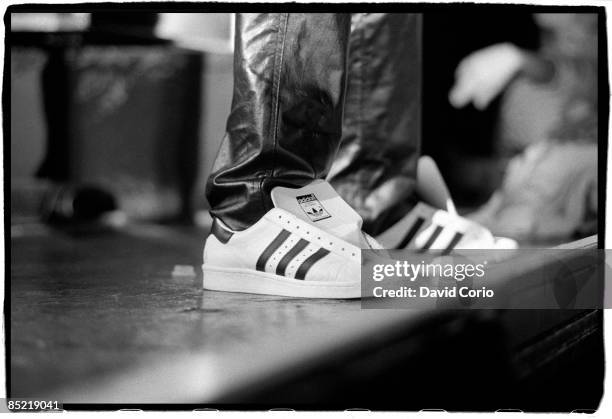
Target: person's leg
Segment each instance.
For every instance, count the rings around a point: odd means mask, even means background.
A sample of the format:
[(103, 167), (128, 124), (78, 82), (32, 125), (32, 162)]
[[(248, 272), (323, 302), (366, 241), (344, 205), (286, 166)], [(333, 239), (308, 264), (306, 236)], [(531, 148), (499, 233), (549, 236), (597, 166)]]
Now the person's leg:
[(391, 13), (387, 14), (355, 14), (352, 19), (347, 93), (343, 125), (343, 137), (339, 152), (328, 179), (338, 192), (364, 218), (364, 231), (373, 234), (377, 234), (407, 213), (413, 204), (417, 161), (420, 149), (421, 110), (421, 26), (422, 16), (418, 14)]
[(207, 185), (207, 196), (213, 216), (220, 219), (233, 230), (244, 230), (257, 221), (272, 207), (270, 192), (274, 186), (302, 187), (315, 179), (325, 177), (336, 154), (341, 135), (342, 111), (346, 81), (346, 62), (351, 15), (314, 13), (300, 14), (273, 14), (238, 14), (236, 20), (236, 36), (234, 58), (234, 83), (232, 107), (227, 123), (227, 131)]

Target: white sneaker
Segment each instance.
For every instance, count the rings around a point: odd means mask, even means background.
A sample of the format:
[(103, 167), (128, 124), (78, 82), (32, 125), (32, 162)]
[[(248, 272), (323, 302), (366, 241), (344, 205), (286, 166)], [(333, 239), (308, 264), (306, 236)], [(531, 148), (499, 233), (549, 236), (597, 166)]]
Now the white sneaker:
[(428, 203), (420, 202), (405, 216), (376, 238), (387, 249), (397, 249), (442, 250), (445, 254), (456, 249), (515, 249), (519, 247), (516, 241), (502, 237), (496, 237), (486, 228), (457, 214), (452, 198), (435, 162), (428, 156), (419, 157), (417, 168), (417, 194)]
[(333, 189), (326, 181), (317, 181), (300, 189), (274, 188), (272, 198), (275, 206), (256, 223), (244, 231), (234, 232), (218, 220), (214, 220), (211, 233), (205, 242), (203, 272), (203, 288), (211, 290), (253, 293), (309, 298), (359, 298), (361, 294), (361, 248), (381, 248), (374, 240), (361, 231), (361, 218)]
[(442, 250), (446, 254), (453, 250), (468, 249), (514, 249), (518, 248), (516, 241), (506, 238), (493, 236), (489, 230), (478, 224), (456, 214), (430, 206), (420, 201), (408, 214), (376, 238), (386, 249)]

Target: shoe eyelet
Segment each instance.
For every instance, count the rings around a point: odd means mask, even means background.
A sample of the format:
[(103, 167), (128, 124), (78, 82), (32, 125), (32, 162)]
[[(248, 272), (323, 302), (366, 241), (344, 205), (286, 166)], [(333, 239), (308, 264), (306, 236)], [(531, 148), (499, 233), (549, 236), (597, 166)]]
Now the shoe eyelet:
[(352, 256), (355, 256), (355, 253), (352, 253)]
[(343, 251), (345, 251), (345, 248), (340, 249)]

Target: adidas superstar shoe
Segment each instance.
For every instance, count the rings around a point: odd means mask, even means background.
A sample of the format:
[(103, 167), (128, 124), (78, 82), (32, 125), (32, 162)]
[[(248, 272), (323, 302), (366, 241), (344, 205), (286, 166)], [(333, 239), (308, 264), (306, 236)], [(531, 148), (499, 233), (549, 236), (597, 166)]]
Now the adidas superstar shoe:
[(454, 213), (433, 207), (420, 201), (408, 214), (376, 238), (386, 249), (442, 250), (444, 254), (456, 249), (515, 249), (519, 246), (514, 240), (506, 238), (493, 236), (489, 230), (478, 224)]
[(421, 156), (418, 161), (416, 193), (422, 200), (404, 217), (377, 237), (378, 241), (387, 249), (393, 249), (442, 250), (444, 254), (456, 249), (515, 249), (519, 247), (516, 241), (502, 237), (496, 237), (486, 228), (479, 224), (464, 217), (458, 215), (447, 187), (435, 162), (429, 156)]
[(233, 231), (216, 218), (204, 247), (203, 288), (212, 290), (311, 298), (359, 298), (361, 294), (361, 248), (381, 248), (374, 240), (361, 231), (361, 218), (333, 189), (326, 181), (316, 181), (311, 184), (299, 189), (277, 187), (272, 190), (272, 200), (275, 206), (256, 223), (244, 231)]

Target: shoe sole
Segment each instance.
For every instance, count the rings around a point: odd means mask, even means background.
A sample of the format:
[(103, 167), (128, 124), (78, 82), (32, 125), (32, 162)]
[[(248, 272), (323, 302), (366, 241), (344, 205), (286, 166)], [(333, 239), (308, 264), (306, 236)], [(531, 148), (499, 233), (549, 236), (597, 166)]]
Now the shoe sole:
[(361, 282), (322, 282), (299, 280), (284, 277), (274, 274), (246, 269), (218, 267), (204, 264), (202, 268), (203, 272), (203, 288), (208, 290), (260, 294), (306, 298), (355, 299), (361, 297)]

